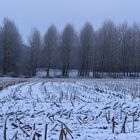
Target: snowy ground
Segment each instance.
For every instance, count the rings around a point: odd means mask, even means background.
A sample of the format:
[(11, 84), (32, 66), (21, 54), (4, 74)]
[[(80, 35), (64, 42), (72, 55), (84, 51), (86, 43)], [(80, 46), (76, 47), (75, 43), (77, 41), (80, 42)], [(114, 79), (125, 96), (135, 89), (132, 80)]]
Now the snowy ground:
[[(14, 84), (10, 84), (13, 86), (8, 86), (0, 90), (0, 140), (4, 139), (4, 135), (7, 135), (7, 140), (14, 139), (17, 137), (21, 140), (32, 140), (35, 135), (41, 139), (39, 140), (45, 140), (45, 135), (47, 138), (47, 140), (62, 140), (62, 137), (66, 138), (69, 140), (126, 140), (140, 140), (140, 91), (139, 93), (140, 85), (139, 80), (135, 79), (118, 80), (108, 79), (99, 80), (85, 79), (49, 79), (35, 79), (31, 80), (28, 79), (26, 82), (23, 80)], [(7, 79), (2, 82), (1, 81), (0, 85), (9, 80)], [(114, 127), (114, 134), (112, 133)]]

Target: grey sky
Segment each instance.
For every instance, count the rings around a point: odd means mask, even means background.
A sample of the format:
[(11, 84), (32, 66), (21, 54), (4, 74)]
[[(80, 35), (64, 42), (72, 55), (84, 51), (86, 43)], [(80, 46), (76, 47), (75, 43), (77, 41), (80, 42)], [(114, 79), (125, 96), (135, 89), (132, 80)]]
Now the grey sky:
[(139, 24), (140, 14), (140, 0), (0, 0), (0, 24), (2, 24), (3, 18), (7, 17), (15, 21), (18, 26), (19, 30), (23, 37), (24, 41), (26, 40), (30, 33), (30, 31), (32, 27), (36, 27), (40, 30), (43, 35), (45, 31), (46, 31), (49, 25), (53, 24), (57, 26), (60, 31), (61, 31), (67, 22), (72, 23), (78, 31), (81, 27), (82, 27), (86, 20), (93, 24), (94, 28), (98, 28), (105, 20), (110, 19), (114, 21), (116, 23), (121, 23), (124, 21), (126, 21), (131, 24), (134, 22), (138, 22)]

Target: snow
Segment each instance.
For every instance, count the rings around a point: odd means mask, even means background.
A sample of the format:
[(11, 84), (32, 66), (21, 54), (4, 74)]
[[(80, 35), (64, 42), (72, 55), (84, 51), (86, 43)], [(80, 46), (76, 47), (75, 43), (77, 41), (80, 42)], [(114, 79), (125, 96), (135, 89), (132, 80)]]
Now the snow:
[[(6, 131), (8, 140), (12, 138), (17, 132), (17, 137), (21, 140), (31, 140), (34, 136), (35, 133), (40, 134), (40, 140), (42, 140), (45, 136), (45, 127), (47, 123), (47, 136), (48, 140), (58, 140), (61, 134), (69, 140), (73, 139), (78, 140), (129, 140), (127, 139), (136, 140), (140, 140), (140, 94), (139, 90), (140, 88), (140, 84), (138, 79), (120, 79), (116, 80), (110, 79), (46, 79), (31, 79), (25, 82), (19, 83), (15, 85), (7, 87), (0, 91), (0, 138), (3, 139), (4, 133), (4, 122), (7, 117), (7, 127)], [(115, 126), (114, 135), (112, 132), (112, 118), (115, 117), (115, 122), (118, 122)], [(125, 128), (126, 133), (120, 133), (125, 119), (127, 116)]]
[[(50, 69), (50, 77), (62, 77), (62, 70), (58, 69)], [(47, 74), (46, 69), (37, 69), (37, 74), (36, 72), (37, 76), (35, 77), (41, 77), (39, 78), (46, 77)], [(69, 72), (69, 77), (75, 78), (73, 77), (78, 77), (78, 70), (74, 69), (71, 69)]]

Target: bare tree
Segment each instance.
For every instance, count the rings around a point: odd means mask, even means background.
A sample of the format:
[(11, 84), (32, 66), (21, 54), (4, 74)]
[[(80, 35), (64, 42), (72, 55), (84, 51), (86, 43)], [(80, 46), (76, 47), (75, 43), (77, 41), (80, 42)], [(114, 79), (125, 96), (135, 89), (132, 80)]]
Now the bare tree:
[(81, 52), (81, 64), (79, 74), (81, 76), (88, 76), (89, 74), (89, 72), (92, 68), (91, 64), (92, 62), (93, 55), (92, 51), (93, 53), (94, 41), (94, 31), (92, 25), (90, 23), (86, 23), (81, 31), (80, 36), (80, 44), (81, 50), (80, 48)]
[(116, 42), (118, 42), (117, 38), (118, 36), (117, 29), (113, 22), (109, 21), (108, 21), (104, 23), (102, 27), (99, 31), (99, 39), (98, 41), (101, 52), (100, 57), (101, 61), (99, 62), (101, 62), (101, 66), (102, 72), (105, 72), (110, 74), (110, 73), (115, 71), (117, 65), (116, 61), (117, 62), (118, 47), (118, 43)]
[(2, 54), (3, 52), (2, 56), (3, 72), (3, 74), (7, 74), (11, 73), (15, 75), (17, 75), (19, 73), (20, 59), (21, 48), (22, 42), (21, 37), (16, 26), (14, 22), (13, 22), (8, 19), (4, 19), (4, 21), (1, 33), (1, 44)]
[(129, 72), (129, 76), (136, 76), (138, 75), (137, 71), (140, 63), (139, 62), (138, 60), (140, 60), (140, 48), (138, 44), (139, 44), (140, 38), (140, 29), (138, 25), (137, 24), (133, 24), (133, 26), (129, 28), (128, 32), (127, 33), (127, 37), (129, 34), (128, 42), (127, 40), (128, 44), (128, 49), (127, 47), (128, 51), (127, 49), (128, 64), (127, 62), (128, 67), (127, 71)]
[(47, 68), (47, 76), (49, 76), (49, 72), (52, 65), (52, 62), (56, 54), (54, 54), (54, 52), (56, 48), (57, 46), (58, 48), (58, 32), (55, 26), (53, 25), (51, 26), (50, 26), (47, 32), (44, 37), (44, 51), (43, 49), (44, 57), (45, 65)]
[(0, 75), (2, 75), (2, 65), (3, 67), (2, 63), (3, 55), (2, 42), (2, 27), (0, 27)]
[(75, 45), (76, 37), (76, 32), (73, 27), (73, 26), (69, 24), (68, 23), (63, 31), (62, 35), (61, 50), (61, 54), (62, 70), (62, 76), (68, 76), (69, 74), (70, 64), (71, 52)]
[(89, 72), (93, 71), (93, 76), (109, 76), (113, 77), (128, 76), (139, 76), (140, 68), (140, 46), (139, 48), (140, 40), (140, 26), (136, 23), (129, 27), (126, 22), (117, 26), (111, 21), (107, 21), (103, 24), (99, 30), (94, 31), (92, 26), (90, 23), (86, 23), (82, 29), (79, 36), (71, 24), (67, 24), (60, 36), (55, 26), (50, 26), (45, 35), (43, 41), (43, 48), (42, 45), (40, 34), (37, 29), (33, 29), (29, 40), (29, 46), (23, 45), (21, 37), (15, 23), (5, 18), (3, 24), (0, 28), (0, 74), (5, 75), (10, 74), (15, 76), (21, 73), (21, 71), (25, 75), (35, 76), (37, 68), (43, 67), (47, 67), (47, 76), (51, 75), (50, 74), (50, 68), (57, 69), (62, 69), (62, 76), (69, 76), (69, 69), (78, 69), (79, 73), (79, 76), (89, 76)]
[(36, 71), (38, 67), (39, 63), (39, 59), (41, 44), (41, 37), (39, 31), (37, 29), (33, 29), (31, 33), (31, 35), (29, 41), (30, 50), (29, 50), (30, 52), (30, 56), (28, 57), (30, 57), (29, 61), (30, 69), (29, 67), (30, 74), (31, 76), (35, 76), (36, 75)]

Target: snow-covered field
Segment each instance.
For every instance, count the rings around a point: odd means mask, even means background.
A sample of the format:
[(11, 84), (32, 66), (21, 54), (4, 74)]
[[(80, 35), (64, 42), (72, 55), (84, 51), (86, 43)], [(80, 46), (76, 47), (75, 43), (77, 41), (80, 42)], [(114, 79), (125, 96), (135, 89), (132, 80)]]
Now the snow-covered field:
[[(36, 79), (30, 80), (25, 81), (23, 80), (14, 84), (12, 84), (0, 90), (0, 140), (7, 138), (4, 140), (10, 140), (18, 138), (20, 140), (33, 140), (34, 136), (39, 137), (39, 140), (49, 140), (73, 140), (127, 140), (140, 140), (140, 84), (139, 80), (135, 79), (125, 79), (127, 80), (120, 79), (116, 80), (110, 79), (94, 79), (96, 80), (88, 79)], [(4, 80), (0, 85), (2, 86), (6, 80)]]

